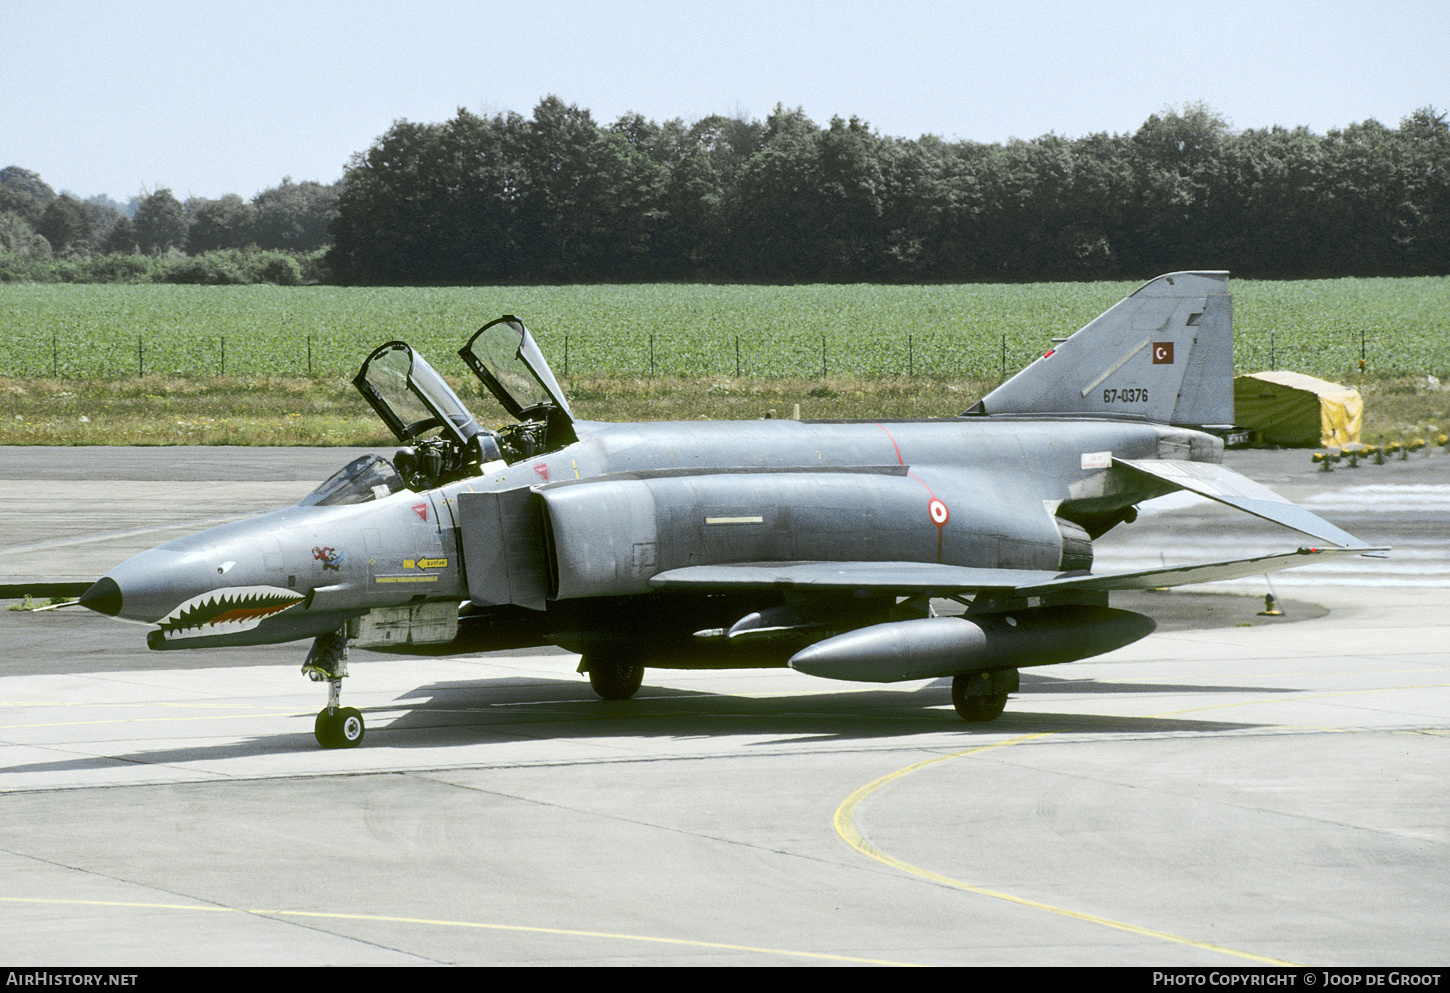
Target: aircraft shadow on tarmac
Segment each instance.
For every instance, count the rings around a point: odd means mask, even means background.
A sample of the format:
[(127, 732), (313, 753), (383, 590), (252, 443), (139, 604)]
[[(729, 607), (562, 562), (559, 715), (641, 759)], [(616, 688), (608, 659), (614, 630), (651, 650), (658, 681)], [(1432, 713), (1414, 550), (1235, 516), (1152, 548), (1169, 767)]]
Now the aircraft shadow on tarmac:
[[(1302, 692), (1302, 687), (1276, 687), (1196, 684), (1192, 685), (1166, 684), (1147, 682), (1106, 682), (1087, 678), (1059, 677), (1023, 672), (1020, 677), (1021, 684), (1025, 692), (1118, 693), (1259, 693), (1274, 694)], [(950, 681), (938, 681), (949, 689)]]
[[(1059, 732), (1112, 733), (1216, 732), (1257, 728), (1268, 725), (1168, 718), (1146, 718), (1030, 711), (1032, 696), (1061, 688), (1069, 692), (1164, 693), (1293, 693), (1294, 688), (1180, 686), (1175, 684), (1101, 683), (1022, 674), (1024, 694), (1013, 695), (1003, 716), (989, 723), (971, 724), (961, 721), (951, 706), (951, 679), (937, 679), (911, 690), (901, 687), (810, 694), (752, 697), (645, 686), (635, 698), (625, 701), (601, 701), (583, 684), (570, 680), (490, 680), (422, 686), (399, 700), (408, 710), (388, 725), (388, 731), (473, 730), (513, 737), (708, 737), (714, 735), (767, 736), (769, 742), (870, 740), (958, 730), (961, 734)], [(437, 745), (435, 740), (409, 740), (410, 736), (389, 742), (393, 746)]]
[[(1270, 728), (1263, 723), (1031, 711), (1032, 697), (1059, 689), (1074, 693), (1223, 693), (1251, 688), (1162, 685), (1147, 683), (1102, 683), (1022, 674), (1024, 694), (1014, 695), (1005, 714), (991, 723), (963, 723), (951, 708), (949, 679), (936, 680), (911, 690), (899, 688), (835, 693), (749, 697), (650, 686), (628, 701), (600, 701), (582, 680), (509, 677), (423, 685), (400, 696), (393, 704), (360, 708), (373, 720), (363, 747), (418, 748), (458, 747), (503, 741), (585, 738), (703, 738), (728, 735), (753, 737), (751, 748), (786, 744), (867, 741), (958, 731), (965, 745), (978, 736), (1044, 733), (1111, 734), (1223, 733)], [(169, 765), (317, 751), (310, 727), (299, 732), (12, 766), (0, 773), (73, 773), (132, 765)], [(1253, 693), (1291, 693), (1295, 689), (1251, 687)], [(383, 714), (399, 715), (383, 723)]]

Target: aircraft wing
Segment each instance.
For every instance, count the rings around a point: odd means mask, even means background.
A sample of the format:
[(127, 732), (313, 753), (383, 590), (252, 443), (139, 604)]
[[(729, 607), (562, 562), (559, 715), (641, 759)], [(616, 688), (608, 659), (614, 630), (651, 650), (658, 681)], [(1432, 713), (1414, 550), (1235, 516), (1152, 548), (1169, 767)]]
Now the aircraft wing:
[(1363, 551), (1371, 549), (1368, 544), (1309, 511), (1290, 502), (1266, 487), (1219, 464), (1170, 460), (1134, 460), (1113, 458), (1113, 468), (1133, 475), (1146, 476), (1179, 489), (1189, 491), (1242, 511), (1344, 547)]
[(907, 596), (950, 596), (990, 592), (1025, 597), (1072, 591), (1107, 591), (1158, 588), (1204, 583), (1261, 574), (1347, 554), (1361, 554), (1370, 548), (1362, 544), (1352, 548), (1301, 548), (1296, 551), (1225, 561), (1114, 574), (1056, 573), (1049, 571), (978, 568), (911, 562), (765, 562), (694, 566), (665, 571), (651, 577), (650, 586), (667, 591), (730, 591), (786, 589), (798, 592), (855, 593)]
[(1044, 583), (1027, 582), (1013, 590), (1019, 596), (1036, 596), (1071, 590), (1088, 590), (1102, 592), (1138, 589), (1156, 589), (1226, 580), (1258, 575), (1351, 554), (1386, 550), (1362, 545), (1354, 548), (1300, 548), (1295, 551), (1218, 562), (1159, 568), (1128, 573), (1093, 575), (1062, 575)]
[(804, 591), (835, 592), (869, 591), (883, 594), (948, 596), (965, 592), (1014, 589), (1023, 582), (1040, 583), (1055, 581), (1061, 574), (1049, 571), (977, 568), (925, 563), (884, 561), (833, 562), (827, 561), (765, 562), (691, 566), (661, 572), (650, 579), (650, 585), (663, 590), (749, 590), (794, 589)]

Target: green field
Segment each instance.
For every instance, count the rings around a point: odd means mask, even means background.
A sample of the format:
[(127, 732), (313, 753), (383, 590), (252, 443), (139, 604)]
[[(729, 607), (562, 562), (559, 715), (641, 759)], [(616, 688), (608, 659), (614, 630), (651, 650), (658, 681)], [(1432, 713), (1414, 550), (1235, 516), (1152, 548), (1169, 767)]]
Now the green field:
[[(847, 285), (759, 286), (651, 284), (538, 287), (394, 288), (132, 285), (10, 285), (0, 288), (0, 323), (7, 347), (0, 355), (0, 378), (125, 378), (144, 374), (187, 377), (334, 377), (351, 374), (372, 347), (394, 337), (409, 340), (449, 375), (465, 375), (455, 351), (477, 327), (503, 313), (517, 314), (529, 326), (560, 375), (596, 378), (644, 376), (679, 377), (813, 378), (904, 376), (991, 381), (1026, 364), (1054, 337), (1066, 336), (1136, 287), (1133, 283), (917, 285)], [(1362, 345), (1370, 375), (1450, 374), (1450, 277), (1275, 282), (1231, 281), (1235, 302), (1235, 359), (1239, 372), (1283, 367), (1343, 381), (1357, 375)]]
[[(0, 287), (0, 322), (8, 346), (0, 356), (0, 444), (141, 444), (388, 445), (391, 438), (348, 381), (372, 347), (396, 337), (410, 341), (450, 378), (483, 422), (498, 428), (508, 417), (492, 400), (473, 401), (480, 388), (455, 353), (476, 327), (506, 311), (521, 316), (534, 331), (582, 418), (609, 421), (800, 416), (810, 419), (952, 416), (1032, 359), (1054, 338), (1068, 335), (1136, 287), (1126, 283), (1056, 284), (921, 286), (790, 286), (648, 285), (484, 288), (385, 288), (135, 285), (12, 285)], [(1365, 438), (1411, 436), (1450, 419), (1450, 395), (1425, 381), (1428, 373), (1450, 381), (1450, 278), (1234, 283), (1237, 370), (1288, 368), (1358, 385), (1366, 397)], [(1357, 370), (1362, 339), (1367, 361), (1365, 377)]]

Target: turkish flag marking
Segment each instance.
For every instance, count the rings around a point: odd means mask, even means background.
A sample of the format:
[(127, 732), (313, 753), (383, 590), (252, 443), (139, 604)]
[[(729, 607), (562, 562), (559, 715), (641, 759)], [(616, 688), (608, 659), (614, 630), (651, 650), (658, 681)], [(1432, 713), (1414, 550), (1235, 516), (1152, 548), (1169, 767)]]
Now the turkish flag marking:
[(1174, 364), (1174, 342), (1157, 342), (1152, 345), (1153, 351), (1153, 356), (1152, 360), (1153, 364)]

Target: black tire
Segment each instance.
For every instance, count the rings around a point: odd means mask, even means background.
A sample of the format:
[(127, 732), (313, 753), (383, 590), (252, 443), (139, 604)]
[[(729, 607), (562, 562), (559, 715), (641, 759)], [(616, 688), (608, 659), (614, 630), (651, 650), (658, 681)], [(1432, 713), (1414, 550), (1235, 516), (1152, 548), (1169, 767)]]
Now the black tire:
[(603, 700), (625, 700), (631, 698), (639, 689), (642, 683), (644, 667), (626, 660), (606, 655), (591, 655), (587, 660), (587, 670), (591, 687)]
[(965, 690), (975, 674), (964, 674), (954, 677), (952, 687), (952, 700), (958, 715), (965, 721), (974, 723), (989, 722), (999, 717), (1004, 710), (1008, 694), (1000, 693), (985, 695), (967, 695)]
[(361, 743), (365, 735), (365, 723), (360, 712), (354, 708), (339, 708), (334, 714), (325, 709), (319, 712), (315, 721), (314, 732), (318, 743), (325, 748), (348, 748), (355, 747)]

